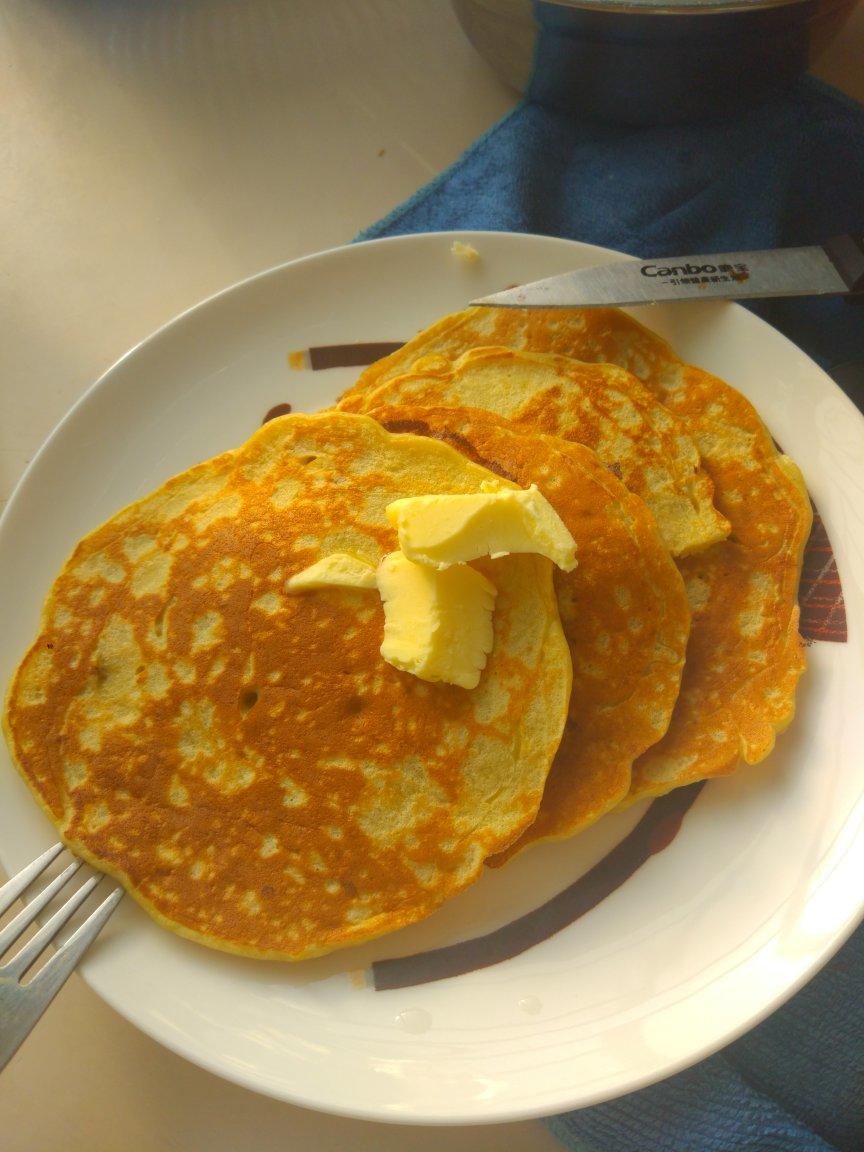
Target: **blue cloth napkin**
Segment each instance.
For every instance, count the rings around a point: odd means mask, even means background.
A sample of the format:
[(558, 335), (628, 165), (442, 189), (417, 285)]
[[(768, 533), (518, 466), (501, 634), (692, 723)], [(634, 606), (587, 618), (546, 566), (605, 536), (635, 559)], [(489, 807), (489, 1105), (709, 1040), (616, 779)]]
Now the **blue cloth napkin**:
[[(579, 120), (530, 102), (520, 105), (482, 137), (453, 166), (358, 238), (447, 229), (486, 229), (547, 233), (610, 247), (648, 258), (817, 243), (841, 233), (864, 230), (864, 108), (810, 77), (783, 96), (736, 119), (709, 124), (633, 129)], [(687, 1072), (625, 1098), (548, 1120), (550, 1130), (574, 1152), (864, 1152), (864, 927), (805, 989), (750, 1034)], [(758, 301), (750, 306), (824, 365), (864, 408), (864, 383), (855, 383), (864, 361), (864, 308), (839, 299)]]

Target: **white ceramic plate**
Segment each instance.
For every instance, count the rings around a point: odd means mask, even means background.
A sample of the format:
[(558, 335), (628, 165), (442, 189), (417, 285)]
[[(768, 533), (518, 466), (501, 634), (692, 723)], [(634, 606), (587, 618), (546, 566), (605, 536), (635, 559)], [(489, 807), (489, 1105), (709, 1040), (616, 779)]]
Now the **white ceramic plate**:
[[(864, 421), (831, 380), (782, 336), (736, 305), (697, 303), (644, 309), (641, 318), (672, 341), (679, 354), (733, 382), (755, 402), (783, 448), (799, 462), (827, 526), (843, 582), (851, 643), (813, 643), (796, 721), (767, 762), (705, 787), (673, 842), (589, 914), (517, 957), (461, 976), (380, 992), (370, 983), (370, 961), (423, 951), (484, 934), (537, 907), (588, 870), (631, 830), (645, 810), (610, 817), (572, 843), (538, 847), (480, 882), (423, 924), (363, 947), (294, 966), (241, 960), (206, 950), (158, 928), (128, 898), (81, 968), (96, 993), (147, 1033), (192, 1061), (253, 1089), (315, 1108), (377, 1120), (466, 1123), (542, 1115), (626, 1093), (697, 1061), (754, 1024), (795, 991), (842, 942), (862, 915), (864, 860), (864, 726), (861, 627), (864, 616)], [(278, 401), (309, 411), (330, 403), (357, 370), (295, 371), (287, 363), (289, 351), (355, 341), (398, 340), (481, 294), (611, 257), (610, 252), (551, 238), (483, 233), (462, 235), (480, 250), (481, 262), (467, 265), (450, 255), (451, 234), (411, 236), (337, 249), (274, 269), (216, 296), (161, 330), (118, 362), (66, 417), (29, 468), (0, 526), (0, 679), (4, 684), (30, 641), (50, 582), (78, 537), (173, 473), (243, 440)], [(4, 867), (13, 872), (55, 838), (2, 750), (0, 764), (0, 840)]]

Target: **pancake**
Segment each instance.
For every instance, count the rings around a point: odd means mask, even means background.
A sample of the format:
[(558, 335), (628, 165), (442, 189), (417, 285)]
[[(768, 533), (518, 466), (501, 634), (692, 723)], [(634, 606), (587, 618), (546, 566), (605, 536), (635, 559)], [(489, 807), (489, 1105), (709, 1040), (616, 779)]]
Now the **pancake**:
[(573, 682), (567, 727), (552, 768), (537, 818), (512, 848), (492, 862), (499, 863), (530, 843), (572, 836), (621, 802), (630, 791), (632, 761), (665, 734), (678, 694), (688, 636), (690, 616), (684, 585), (644, 504), (624, 487), (585, 446), (544, 435), (529, 435), (488, 412), (468, 409), (384, 408), (370, 412), (391, 431), (417, 433), (445, 440), (469, 458), (523, 486), (535, 483), (576, 539), (578, 564), (572, 572), (555, 571), (554, 580), (560, 615), (572, 658)]
[(679, 784), (732, 771), (740, 758), (753, 765), (771, 752), (777, 736), (794, 718), (796, 687), (806, 665), (798, 628), (798, 589), (804, 550), (812, 524), (812, 508), (801, 472), (791, 459), (778, 451), (755, 408), (741, 393), (713, 375), (681, 361), (666, 342), (620, 311), (606, 309), (581, 313), (577, 354), (595, 360), (611, 359), (639, 375), (664, 404), (683, 417), (697, 442), (705, 467), (714, 481), (716, 503), (733, 527), (729, 540), (698, 557), (690, 557), (680, 564), (695, 617), (681, 697), (668, 736), (641, 759), (634, 769), (633, 799), (660, 794)]
[(740, 758), (753, 765), (765, 757), (794, 715), (796, 686), (806, 666), (798, 631), (797, 588), (812, 514), (803, 479), (795, 463), (778, 451), (754, 407), (741, 393), (713, 375), (682, 362), (666, 341), (616, 309), (536, 310), (474, 308), (445, 318), (364, 372), (344, 402), (347, 406), (406, 371), (417, 358), (434, 355), (456, 361), (469, 349), (486, 344), (618, 365), (632, 373), (683, 422), (696, 443), (704, 469), (713, 481), (715, 505), (731, 524), (730, 539), (680, 563), (694, 615), (679, 703), (666, 737), (640, 760), (634, 768), (632, 798), (659, 795), (681, 785), (733, 771)]
[(549, 561), (530, 554), (475, 564), (497, 587), (494, 649), (476, 690), (420, 681), (381, 660), (383, 613), (377, 592), (338, 588), (284, 595), (285, 579), (331, 552), (346, 551), (374, 563), (398, 545), (383, 508), (399, 496), (478, 491), (491, 474), (442, 443), (415, 436), (392, 436), (368, 417), (326, 413), (273, 419), (240, 448), (191, 469), (109, 520), (80, 543), (52, 587), (37, 638), (11, 684), (4, 726), (17, 767), (72, 850), (119, 879), (160, 923), (206, 945), (251, 956), (298, 959), (368, 939), (422, 918), (477, 877), (487, 856), (503, 849), (533, 821), (567, 716), (571, 663), (556, 609)]
[(362, 400), (366, 409), (384, 404), (486, 408), (524, 427), (576, 441), (592, 449), (604, 463), (613, 468), (630, 490), (642, 497), (655, 516), (665, 544), (675, 556), (699, 551), (727, 535), (728, 525), (713, 507), (711, 482), (700, 469), (697, 449), (681, 423), (630, 373), (610, 365), (583, 364), (565, 357), (540, 355), (497, 348), (477, 348), (466, 352), (453, 361), (429, 355), (414, 362), (409, 372), (390, 378), (384, 384), (354, 401), (356, 407)]

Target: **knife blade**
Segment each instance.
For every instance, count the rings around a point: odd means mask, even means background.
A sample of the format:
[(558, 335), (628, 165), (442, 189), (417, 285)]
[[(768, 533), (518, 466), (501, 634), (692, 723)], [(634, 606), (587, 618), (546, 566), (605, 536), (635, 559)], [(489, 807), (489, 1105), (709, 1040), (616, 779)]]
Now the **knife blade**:
[(840, 236), (820, 246), (656, 258), (651, 260), (630, 259), (591, 266), (503, 291), (471, 301), (473, 305), (509, 307), (559, 307), (632, 306), (670, 300), (737, 299), (808, 295), (864, 294), (864, 234)]

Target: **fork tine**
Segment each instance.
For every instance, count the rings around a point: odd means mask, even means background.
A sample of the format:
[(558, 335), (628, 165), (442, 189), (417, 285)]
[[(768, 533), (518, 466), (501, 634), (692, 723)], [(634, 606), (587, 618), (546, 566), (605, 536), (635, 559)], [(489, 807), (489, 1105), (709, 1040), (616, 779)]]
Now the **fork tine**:
[(124, 895), (123, 887), (118, 887), (109, 894), (56, 952), (36, 975), (27, 987), (43, 998), (46, 1005), (65, 981), (91, 943), (98, 935)]
[[(88, 947), (99, 933), (123, 896), (123, 889), (118, 887), (108, 895), (45, 964), (28, 984), (22, 985), (11, 979), (5, 979), (5, 971), (0, 970), (0, 1006), (2, 1010), (3, 1026), (0, 1030), (0, 1071), (8, 1063), (56, 995)], [(68, 904), (59, 912), (66, 913)], [(76, 894), (69, 903), (76, 902)], [(43, 931), (49, 929), (50, 921)]]
[(87, 898), (103, 877), (95, 876), (86, 881), (50, 918), (18, 952), (4, 965), (0, 968), (0, 976), (15, 979), (26, 973), (47, 945)]
[(54, 897), (57, 893), (78, 870), (81, 866), (81, 861), (75, 860), (49, 884), (12, 920), (0, 932), (0, 958), (34, 920), (39, 913)]
[(45, 852), (12, 878), (0, 888), (0, 916), (4, 915), (26, 889), (64, 849), (63, 843), (57, 843)]

